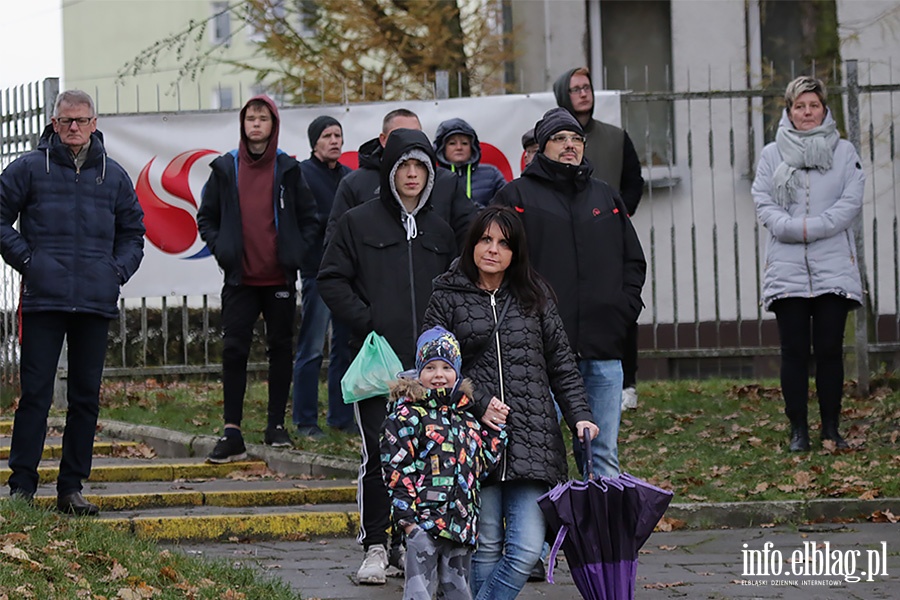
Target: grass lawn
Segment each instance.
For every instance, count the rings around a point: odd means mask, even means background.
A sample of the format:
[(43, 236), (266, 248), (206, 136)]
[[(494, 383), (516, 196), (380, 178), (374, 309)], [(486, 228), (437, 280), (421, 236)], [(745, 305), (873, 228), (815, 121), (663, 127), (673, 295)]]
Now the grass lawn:
[[(881, 377), (873, 382), (873, 393), (860, 399), (845, 395), (840, 430), (854, 449), (838, 451), (830, 443), (824, 448), (818, 437), (818, 408), (813, 398), (809, 407), (813, 451), (796, 454), (787, 453), (788, 426), (777, 382), (721, 380), (640, 382), (638, 410), (623, 413), (619, 441), (621, 469), (676, 492), (675, 502), (705, 502), (798, 499), (835, 497), (856, 498), (900, 497), (900, 395), (896, 381)], [(102, 393), (101, 417), (169, 428), (189, 433), (216, 435), (220, 432), (222, 403), (220, 382), (165, 382), (150, 380), (139, 383), (106, 383)], [(244, 430), (247, 441), (261, 443), (265, 424), (266, 384), (257, 382), (250, 384), (244, 410)], [(294, 439), (298, 449), (358, 459), (359, 437), (329, 430), (327, 437), (319, 441)], [(324, 415), (324, 388), (320, 388), (320, 409)]]
[(262, 575), (249, 567), (236, 567), (223, 560), (201, 559), (173, 551), (161, 550), (155, 543), (139, 539), (127, 532), (117, 531), (93, 519), (68, 517), (49, 511), (32, 508), (20, 500), (4, 500), (0, 506), (0, 546), (0, 598), (45, 600), (52, 599), (128, 599), (183, 600), (187, 598), (198, 600), (243, 600), (264, 598), (268, 600), (299, 600), (300, 596), (285, 583)]

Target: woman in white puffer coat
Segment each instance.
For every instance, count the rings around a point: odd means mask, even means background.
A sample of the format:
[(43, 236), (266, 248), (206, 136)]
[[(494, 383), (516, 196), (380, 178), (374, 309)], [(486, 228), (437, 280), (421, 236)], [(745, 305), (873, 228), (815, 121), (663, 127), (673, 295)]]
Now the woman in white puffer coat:
[(841, 448), (849, 447), (838, 431), (843, 384), (843, 335), (848, 311), (861, 306), (863, 296), (853, 226), (861, 211), (865, 181), (860, 159), (852, 144), (840, 138), (827, 103), (825, 86), (820, 80), (802, 75), (788, 84), (785, 95), (786, 107), (774, 141), (762, 151), (752, 189), (758, 219), (768, 232), (762, 303), (775, 313), (781, 342), (781, 382), (786, 414), (791, 422), (790, 452), (810, 450), (807, 416), (810, 345), (812, 340), (816, 362), (816, 387), (821, 418), (821, 437)]

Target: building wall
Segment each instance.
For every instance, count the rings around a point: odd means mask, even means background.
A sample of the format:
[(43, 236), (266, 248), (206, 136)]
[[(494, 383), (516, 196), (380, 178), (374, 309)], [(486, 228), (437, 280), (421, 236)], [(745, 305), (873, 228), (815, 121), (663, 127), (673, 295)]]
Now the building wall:
[(518, 56), (516, 74), (517, 82), (516, 91), (523, 93), (549, 91), (553, 82), (561, 73), (574, 66), (587, 64), (589, 44), (587, 6), (584, 0), (513, 0), (511, 6), (516, 37), (515, 47)]
[[(163, 53), (151, 72), (117, 81), (117, 72), (142, 50), (170, 35), (186, 29), (190, 21), (202, 21), (213, 15), (213, 3), (205, 0), (83, 0), (63, 3), (63, 88), (80, 88), (95, 96), (99, 112), (136, 112), (186, 110), (219, 108), (217, 98), (219, 86), (233, 89), (233, 107), (249, 98), (254, 84), (254, 74), (236, 71), (235, 67), (213, 64), (195, 78), (187, 77), (177, 85), (179, 62), (174, 52)], [(254, 61), (254, 46), (249, 42), (247, 30), (235, 34), (232, 45), (215, 50), (215, 59)], [(202, 37), (201, 44), (204, 50), (212, 47), (212, 32), (209, 28)], [(193, 44), (188, 44), (185, 50), (186, 56), (192, 56)], [(237, 19), (231, 19), (232, 31), (238, 26)]]

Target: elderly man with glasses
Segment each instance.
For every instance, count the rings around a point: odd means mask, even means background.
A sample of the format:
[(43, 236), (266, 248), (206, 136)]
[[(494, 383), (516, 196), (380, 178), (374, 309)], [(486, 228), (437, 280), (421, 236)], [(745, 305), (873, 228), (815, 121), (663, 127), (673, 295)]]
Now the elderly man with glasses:
[(617, 448), (622, 382), (621, 358), (627, 329), (637, 318), (643, 306), (641, 292), (645, 279), (646, 264), (639, 240), (619, 194), (607, 183), (592, 177), (592, 165), (584, 159), (585, 135), (580, 123), (564, 108), (553, 108), (534, 126), (539, 152), (520, 177), (506, 185), (494, 198), (494, 203), (513, 207), (524, 221), (531, 261), (553, 289), (569, 341), (578, 359), (595, 422), (601, 431), (592, 444), (594, 474), (615, 477), (619, 472)]
[(71, 89), (58, 95), (51, 124), (44, 130), (38, 148), (15, 160), (0, 175), (0, 253), (5, 261), (21, 274), (20, 323), (21, 395), (16, 409), (9, 458), (11, 496), (31, 503), (39, 483), (38, 468), (42, 455), (57, 366), (64, 338), (68, 345), (67, 415), (56, 487), (58, 511), (80, 515), (97, 515), (99, 508), (82, 497), (82, 482), (90, 476), (94, 436), (99, 410), (99, 392), (110, 320), (116, 317), (120, 287), (136, 272), (143, 256), (143, 214), (127, 171), (106, 155), (102, 134), (97, 130), (95, 107), (89, 94)]

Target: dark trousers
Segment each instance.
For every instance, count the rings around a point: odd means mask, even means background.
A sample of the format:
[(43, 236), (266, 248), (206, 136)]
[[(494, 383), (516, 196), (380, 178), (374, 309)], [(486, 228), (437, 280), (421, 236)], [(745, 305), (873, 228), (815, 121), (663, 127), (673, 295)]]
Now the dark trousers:
[(234, 286), (225, 284), (222, 292), (223, 372), (224, 422), (241, 426), (247, 379), (247, 366), (254, 326), (261, 312), (266, 326), (266, 352), (268, 360), (268, 397), (267, 426), (283, 425), (292, 376), (293, 350), (293, 323), (296, 307), (295, 289), (291, 286)]
[(812, 298), (788, 298), (772, 302), (771, 309), (775, 312), (779, 331), (781, 346), (781, 382), (786, 414), (792, 424), (803, 425), (807, 423), (810, 347), (811, 341), (815, 358), (816, 389), (822, 421), (837, 420), (840, 414), (843, 385), (843, 338), (847, 315), (852, 303), (846, 299), (832, 293)]
[(390, 500), (384, 481), (380, 453), (380, 437), (383, 431), (383, 424), (387, 414), (387, 397), (376, 397), (359, 401), (354, 404), (355, 417), (362, 437), (362, 459), (359, 473), (357, 497), (360, 515), (360, 532), (357, 540), (367, 549), (373, 545), (388, 546), (387, 530), (390, 523)]
[(638, 325), (635, 321), (628, 328), (624, 342), (622, 361), (623, 379), (623, 389), (636, 386), (636, 374), (638, 367)]
[(88, 478), (91, 470), (93, 442), (99, 410), (99, 391), (106, 350), (109, 319), (94, 315), (58, 312), (39, 312), (22, 314), (21, 379), (21, 397), (15, 414), (9, 461), (12, 473), (9, 479), (10, 489), (34, 494), (39, 481), (37, 469), (41, 459), (46, 435), (48, 411), (51, 406), (56, 372), (64, 338), (68, 344), (67, 412), (57, 484), (58, 495), (65, 495), (82, 489), (82, 481)]

